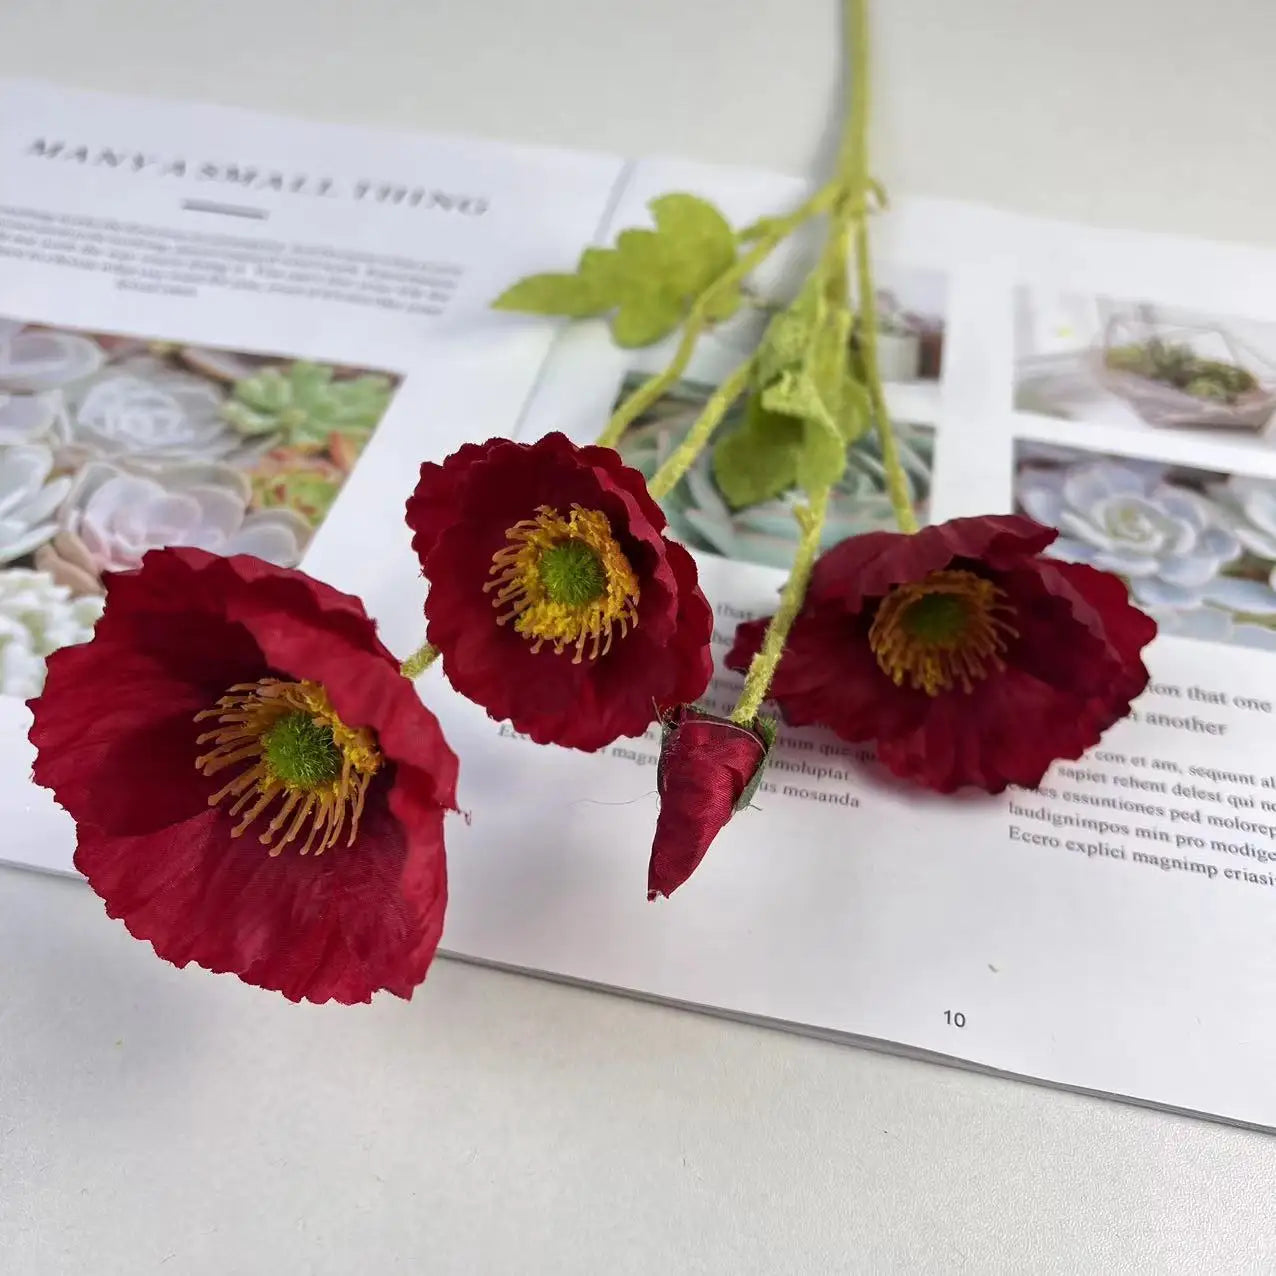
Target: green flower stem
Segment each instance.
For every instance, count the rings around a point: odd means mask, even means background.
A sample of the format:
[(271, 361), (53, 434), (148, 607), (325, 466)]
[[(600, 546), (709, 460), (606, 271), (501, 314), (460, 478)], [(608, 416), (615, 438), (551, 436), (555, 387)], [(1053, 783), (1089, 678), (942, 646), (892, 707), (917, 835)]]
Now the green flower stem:
[(733, 404), (747, 389), (756, 359), (756, 355), (739, 366), (724, 380), (705, 403), (700, 414), (682, 442), (657, 470), (648, 484), (648, 490), (653, 499), (659, 501), (672, 490), (694, 463)]
[(427, 642), (401, 663), (400, 671), (402, 675), (412, 681), (419, 677), (439, 656), (439, 650)]
[(829, 497), (829, 489), (811, 495), (809, 505), (797, 507), (794, 511), (801, 533), (790, 574), (781, 594), (779, 606), (768, 626), (761, 647), (751, 661), (740, 697), (731, 714), (731, 721), (751, 727), (768, 692), (790, 631), (804, 600), (815, 559), (818, 553)]
[(916, 532), (919, 526), (912, 504), (907, 478), (899, 458), (897, 443), (878, 370), (876, 343), (877, 329), (874, 294), (866, 225), (863, 220), (855, 227), (855, 251), (860, 299), (860, 343), (866, 381), (881, 449), (887, 492), (899, 529), (907, 534)]
[(869, 177), (867, 162), (867, 110), (868, 106), (866, 0), (846, 0), (843, 13), (844, 63), (847, 80), (846, 116), (839, 144), (834, 182), (840, 192), (831, 211), (829, 231), (819, 267), (828, 301), (835, 306), (848, 305), (849, 243), (853, 227), (866, 221), (868, 196), (871, 192), (881, 198), (881, 188)]
[(670, 362), (663, 371), (649, 378), (618, 406), (597, 441), (600, 446), (616, 447), (628, 427), (663, 395), (685, 373), (700, 335), (710, 322), (715, 302), (762, 264), (780, 243), (809, 219), (829, 209), (842, 191), (839, 182), (832, 182), (822, 188), (804, 203), (785, 216), (766, 220), (767, 228), (757, 239), (754, 245), (697, 297), (686, 319), (678, 345)]
[(888, 494), (898, 526), (906, 534), (919, 530), (881, 382), (878, 364), (876, 298), (869, 247), (867, 216), (867, 195), (881, 191), (868, 174), (869, 78), (869, 50), (867, 0), (845, 0), (844, 25), (850, 81), (848, 123), (839, 162), (847, 168), (848, 204), (854, 211), (853, 235), (859, 309), (860, 356), (880, 442)]

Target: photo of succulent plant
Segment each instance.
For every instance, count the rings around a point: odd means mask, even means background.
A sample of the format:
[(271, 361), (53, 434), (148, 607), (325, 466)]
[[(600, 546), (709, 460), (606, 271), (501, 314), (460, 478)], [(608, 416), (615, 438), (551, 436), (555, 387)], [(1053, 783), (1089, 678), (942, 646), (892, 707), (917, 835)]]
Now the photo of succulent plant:
[(1019, 511), (1061, 532), (1049, 554), (1118, 574), (1125, 579), (1136, 604), (1156, 619), (1163, 633), (1245, 647), (1276, 651), (1276, 481), (1022, 440), (1015, 447), (1015, 502)]
[(1207, 315), (1148, 303), (1020, 288), (1016, 296), (1015, 406), (1018, 410), (1094, 424), (1157, 430), (1195, 431), (1217, 437), (1271, 444), (1276, 428), (1276, 324)]
[[(784, 490), (760, 500), (733, 504), (724, 494), (714, 472), (715, 448), (708, 448), (661, 504), (670, 523), (670, 534), (694, 550), (759, 565), (788, 569), (797, 543), (797, 527), (791, 508), (802, 499), (796, 490)], [(851, 535), (874, 530), (895, 530), (896, 525), (885, 485), (885, 473), (875, 432), (870, 429), (851, 449), (846, 473), (833, 490), (822, 540), (823, 549)], [(618, 445), (623, 458), (650, 479), (659, 466), (682, 441), (713, 388), (684, 380), (633, 422)], [(930, 425), (894, 422), (897, 443), (911, 491), (913, 506), (920, 523), (927, 522), (934, 448), (934, 430)], [(738, 404), (725, 418), (716, 435), (719, 447), (742, 424), (744, 409)], [(624, 398), (643, 378), (627, 376), (617, 400)]]
[(103, 573), (135, 568), (149, 548), (191, 546), (222, 554), (249, 553), (281, 566), (296, 566), (389, 405), (400, 381), (395, 374), (265, 354), (236, 352), (98, 332), (75, 331), (0, 318), (0, 695), (31, 697), (43, 684), (44, 658), (58, 647), (87, 639), (102, 608)]

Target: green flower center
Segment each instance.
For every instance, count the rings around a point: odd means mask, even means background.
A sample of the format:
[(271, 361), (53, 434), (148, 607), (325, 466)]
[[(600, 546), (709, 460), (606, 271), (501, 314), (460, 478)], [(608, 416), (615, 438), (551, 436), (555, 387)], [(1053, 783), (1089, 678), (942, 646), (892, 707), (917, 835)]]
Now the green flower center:
[(594, 601), (606, 594), (607, 578), (605, 569), (597, 554), (582, 541), (570, 539), (544, 550), (537, 565), (540, 580), (550, 600), (568, 607), (578, 607)]
[(909, 606), (899, 620), (901, 626), (910, 636), (929, 643), (946, 644), (961, 637), (966, 631), (971, 619), (970, 604), (965, 596), (957, 594), (933, 593), (923, 596)]
[(214, 720), (214, 726), (197, 734), (195, 744), (209, 747), (195, 758), (196, 770), (209, 777), (231, 770), (231, 775), (208, 799), (210, 807), (224, 803), (227, 816), (238, 819), (230, 836), (239, 837), (273, 806), (275, 811), (256, 839), (276, 857), (290, 844), (298, 845), (300, 855), (322, 854), (345, 836), (345, 846), (354, 846), (369, 787), (384, 761), (371, 728), (347, 726), (335, 711), (322, 684), (305, 681), (288, 682), (268, 677), (230, 687), (214, 706), (195, 715), (196, 723)]
[(622, 639), (638, 624), (639, 582), (603, 511), (583, 509), (574, 504), (566, 517), (550, 506), (541, 505), (533, 518), (525, 519), (506, 530), (507, 543), (494, 553), (483, 592), (492, 592), (497, 626), (513, 621), (512, 629), (530, 641), (533, 655), (549, 642), (555, 654), (574, 649), (573, 663), (597, 659), (610, 651), (617, 628)]
[(303, 712), (293, 711), (281, 717), (262, 734), (263, 756), (270, 771), (289, 788), (312, 789), (335, 780), (341, 771), (342, 754), (335, 742), (332, 727)]
[(869, 645), (882, 671), (898, 686), (907, 685), (932, 697), (956, 688), (968, 693), (991, 672), (1002, 668), (1008, 640), (1015, 636), (1012, 612), (1000, 587), (973, 572), (959, 570), (934, 570), (919, 580), (894, 586), (879, 603), (868, 633)]

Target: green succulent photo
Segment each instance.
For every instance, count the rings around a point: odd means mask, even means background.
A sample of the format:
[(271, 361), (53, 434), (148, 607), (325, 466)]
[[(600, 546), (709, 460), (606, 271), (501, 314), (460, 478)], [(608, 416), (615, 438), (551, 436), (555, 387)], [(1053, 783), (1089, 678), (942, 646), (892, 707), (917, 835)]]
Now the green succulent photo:
[(46, 657), (60, 647), (87, 640), (102, 609), (107, 573), (136, 567), (150, 548), (193, 546), (227, 555), (249, 554), (281, 567), (298, 566), (390, 403), (398, 378), (366, 369), (322, 364), (267, 353), (198, 346), (162, 338), (32, 324), (0, 315), (0, 553), (0, 698), (32, 698), (43, 685)]
[[(661, 504), (670, 523), (670, 534), (690, 548), (744, 562), (785, 569), (789, 568), (797, 541), (797, 525), (790, 510), (800, 498), (791, 484), (764, 498), (742, 504), (736, 491), (729, 501), (715, 476), (714, 449), (707, 449)], [(875, 432), (870, 430), (851, 447), (846, 472), (833, 489), (821, 547), (826, 548), (849, 536), (875, 530), (895, 530), (896, 525), (885, 483), (885, 472)], [(683, 381), (631, 425), (618, 448), (625, 461), (650, 478), (686, 435), (712, 388)], [(927, 522), (934, 448), (934, 429), (929, 425), (895, 422), (895, 434), (916, 515), (921, 523)], [(719, 428), (717, 448), (730, 449), (730, 440), (744, 422), (744, 408), (738, 405)], [(627, 395), (640, 378), (629, 377), (617, 398)]]
[(236, 382), (221, 414), (242, 436), (276, 436), (283, 446), (316, 449), (324, 447), (332, 435), (369, 435), (387, 408), (394, 388), (392, 380), (385, 375), (367, 373), (339, 379), (333, 366), (299, 361), (284, 366), (268, 367)]
[(1201, 357), (1185, 344), (1152, 339), (1142, 343), (1133, 343), (1112, 348), (1105, 354), (1107, 366), (1113, 370), (1129, 372), (1183, 391), (1197, 398), (1232, 404), (1242, 395), (1258, 388), (1258, 380), (1245, 368), (1219, 360)]

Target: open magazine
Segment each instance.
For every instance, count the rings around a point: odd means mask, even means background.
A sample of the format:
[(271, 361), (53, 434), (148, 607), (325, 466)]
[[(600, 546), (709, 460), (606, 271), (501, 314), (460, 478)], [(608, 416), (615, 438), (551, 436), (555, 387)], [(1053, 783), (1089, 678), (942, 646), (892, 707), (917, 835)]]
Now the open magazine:
[[(882, 368), (919, 519), (1016, 509), (1060, 529), (1064, 553), (1120, 572), (1162, 631), (1147, 655), (1153, 683), (1132, 714), (1079, 763), (1057, 765), (1041, 790), (953, 801), (895, 785), (865, 750), (815, 730), (784, 730), (752, 811), (738, 815), (673, 901), (646, 902), (646, 866), (656, 808), (654, 733), (590, 755), (532, 745), (427, 674), (420, 687), (462, 760), (460, 804), (476, 814), (448, 826), (451, 896), (443, 950), (463, 957), (1248, 1124), (1276, 1127), (1268, 1064), (1276, 1047), (1276, 762), (1267, 762), (1276, 724), (1276, 252), (1034, 221), (968, 205), (915, 200), (882, 217), (877, 232)], [(44, 654), (88, 634), (100, 602), (100, 576), (165, 537), (296, 565), (361, 596), (399, 655), (420, 643), (423, 587), (400, 520), (419, 462), (492, 434), (593, 438), (633, 379), (664, 365), (668, 350), (619, 351), (600, 322), (570, 328), (488, 311), (489, 299), (526, 272), (569, 268), (583, 243), (647, 221), (646, 201), (671, 189), (707, 195), (738, 225), (793, 205), (807, 192), (795, 179), (667, 161), (618, 159), (290, 122), (239, 112), (9, 84), (0, 90), (0, 793), (7, 861), (71, 872), (73, 825), (30, 780), (24, 699), (38, 691)], [(770, 611), (793, 547), (786, 497), (732, 510), (701, 464), (663, 501), (675, 535), (695, 552), (723, 652), (740, 620)], [(619, 451), (648, 474), (678, 442), (712, 383), (742, 358), (789, 291), (804, 247), (799, 241), (751, 279), (747, 306), (704, 338), (683, 382), (629, 427)], [(864, 438), (831, 502), (829, 541), (892, 524), (875, 443)], [(738, 677), (721, 669), (707, 695), (721, 710), (735, 701)]]

